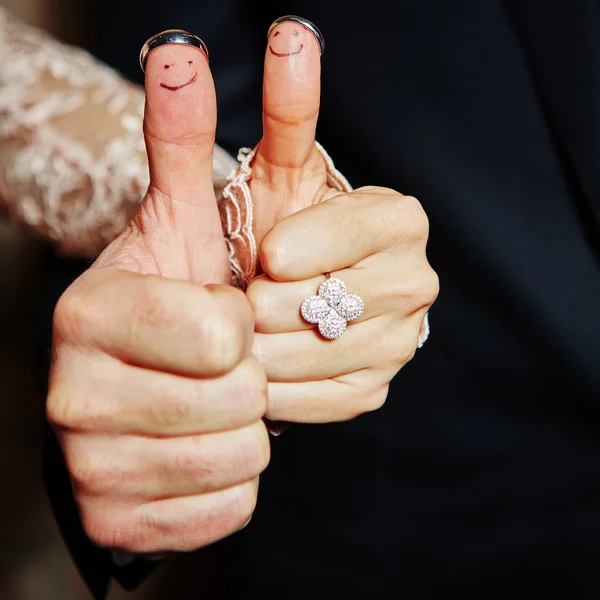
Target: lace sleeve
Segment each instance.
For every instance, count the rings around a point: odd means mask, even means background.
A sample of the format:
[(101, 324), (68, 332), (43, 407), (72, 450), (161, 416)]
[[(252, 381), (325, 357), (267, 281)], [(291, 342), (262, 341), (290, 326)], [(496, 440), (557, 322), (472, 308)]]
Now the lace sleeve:
[[(0, 7), (0, 206), (15, 221), (51, 240), (66, 254), (93, 258), (126, 227), (148, 186), (148, 167), (142, 131), (144, 95), (141, 88), (132, 84), (82, 50), (61, 44), (43, 32), (21, 23)], [(227, 176), (237, 162), (224, 151), (216, 147), (214, 181), (218, 192), (224, 187)]]

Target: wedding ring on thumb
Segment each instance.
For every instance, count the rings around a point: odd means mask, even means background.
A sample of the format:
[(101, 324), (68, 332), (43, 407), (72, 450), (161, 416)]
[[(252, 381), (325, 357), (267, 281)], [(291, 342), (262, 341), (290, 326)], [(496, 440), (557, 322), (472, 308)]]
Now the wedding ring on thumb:
[(201, 38), (183, 30), (177, 29), (169, 29), (153, 36), (146, 41), (142, 47), (140, 54), (139, 60), (142, 71), (145, 72), (147, 57), (153, 50), (161, 46), (166, 45), (178, 44), (183, 45), (188, 45), (196, 48), (204, 54), (208, 61), (209, 57), (208, 48)]

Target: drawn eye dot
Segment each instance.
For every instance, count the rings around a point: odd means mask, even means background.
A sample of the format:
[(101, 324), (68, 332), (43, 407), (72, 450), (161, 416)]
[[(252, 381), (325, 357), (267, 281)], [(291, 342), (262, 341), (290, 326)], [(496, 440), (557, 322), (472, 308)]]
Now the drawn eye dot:
[(294, 37), (298, 37), (299, 33), (298, 30), (294, 30), (293, 33)]
[(277, 31), (275, 32), (273, 37), (275, 37), (281, 34), (281, 32), (279, 31)]
[(166, 64), (164, 65), (164, 69), (169, 69), (170, 67), (170, 65)]
[(189, 60), (191, 61), (188, 61), (189, 66), (190, 65), (193, 64), (193, 61)]

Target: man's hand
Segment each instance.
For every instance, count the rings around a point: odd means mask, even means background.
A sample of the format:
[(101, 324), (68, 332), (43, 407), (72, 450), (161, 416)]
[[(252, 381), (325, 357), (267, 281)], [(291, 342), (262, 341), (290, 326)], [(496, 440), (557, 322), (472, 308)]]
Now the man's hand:
[(252, 353), (254, 320), (245, 294), (229, 286), (230, 270), (212, 183), (212, 156), (216, 119), (216, 103), (212, 79), (205, 56), (194, 48), (164, 45), (149, 54), (146, 72), (147, 103), (144, 127), (150, 162), (151, 180), (149, 191), (131, 225), (63, 295), (55, 310), (53, 359), (47, 413), (61, 444), (86, 533), (97, 545), (140, 554), (192, 550), (239, 530), (251, 517), (256, 501), (258, 477), (269, 461), (268, 435), (261, 419), (266, 411), (266, 377)]

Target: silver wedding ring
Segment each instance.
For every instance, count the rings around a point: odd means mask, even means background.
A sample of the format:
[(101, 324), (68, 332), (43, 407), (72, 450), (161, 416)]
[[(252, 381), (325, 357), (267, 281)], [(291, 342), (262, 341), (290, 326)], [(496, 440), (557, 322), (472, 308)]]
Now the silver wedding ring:
[(293, 15), (286, 15), (275, 20), (270, 27), (268, 31), (267, 37), (269, 37), (273, 29), (279, 24), (283, 22), (295, 22), (302, 26), (313, 34), (319, 43), (320, 49), (320, 54), (323, 55), (325, 48), (325, 43), (324, 38), (319, 29), (311, 22), (304, 18)]
[(208, 61), (209, 56), (206, 44), (198, 37), (183, 30), (177, 29), (167, 30), (155, 35), (145, 42), (141, 50), (139, 59), (141, 68), (145, 72), (147, 57), (151, 51), (163, 45), (176, 44), (188, 45), (198, 49), (205, 55)]

